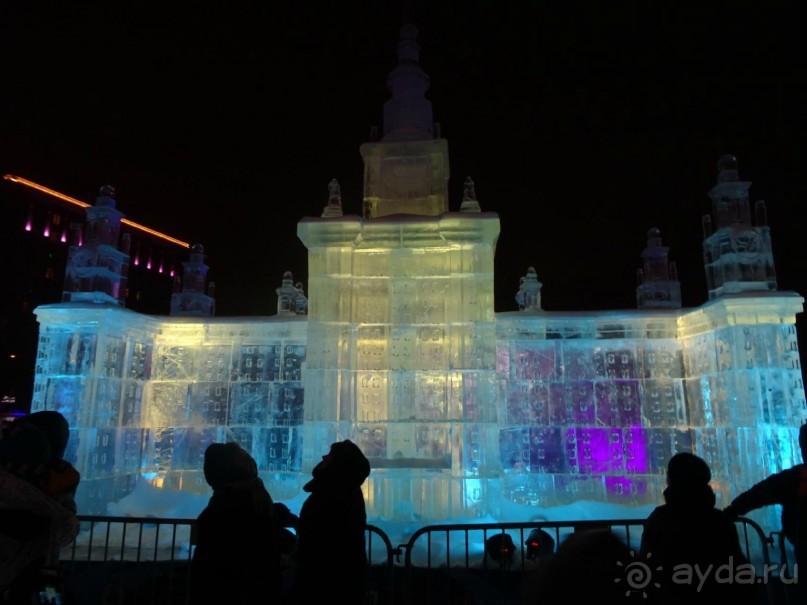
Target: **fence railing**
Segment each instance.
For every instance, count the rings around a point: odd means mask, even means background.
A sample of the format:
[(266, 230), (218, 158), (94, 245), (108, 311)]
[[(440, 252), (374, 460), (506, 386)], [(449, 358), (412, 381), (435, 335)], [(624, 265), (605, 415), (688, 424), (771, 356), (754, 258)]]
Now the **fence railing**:
[[(644, 525), (643, 518), (586, 521), (446, 524), (426, 526), (415, 531), (406, 544), (392, 545), (387, 534), (375, 525), (367, 525), (366, 541), (370, 572), (368, 603), (376, 605), (428, 605), (432, 603), (520, 603), (530, 582), (534, 580), (543, 558), (573, 532), (595, 528), (607, 528), (618, 536), (632, 549), (638, 550)], [(136, 517), (80, 516), (81, 531), (73, 542), (61, 551), (61, 569), (65, 587), (77, 603), (87, 605), (187, 605), (191, 575), (195, 519)], [(760, 526), (750, 519), (740, 518), (736, 523), (745, 554), (759, 570), (772, 565), (769, 549), (774, 547), (774, 537), (766, 537)], [(767, 603), (786, 602), (781, 586), (766, 583)], [(287, 581), (293, 576), (293, 567), (285, 569)]]

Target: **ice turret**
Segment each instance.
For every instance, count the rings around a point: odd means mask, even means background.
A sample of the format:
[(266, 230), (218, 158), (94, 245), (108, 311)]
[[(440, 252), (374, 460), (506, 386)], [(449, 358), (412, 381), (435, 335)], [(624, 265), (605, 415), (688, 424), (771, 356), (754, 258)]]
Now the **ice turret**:
[(69, 250), (62, 298), (62, 302), (88, 302), (102, 304), (124, 305), (128, 275), (130, 239), (128, 233), (120, 238), (120, 226), (123, 215), (116, 207), (115, 190), (111, 185), (105, 185), (100, 188), (95, 205), (85, 209), (87, 217), (83, 242), (80, 237)]
[(384, 104), (383, 136), (380, 141), (372, 141), (361, 146), (360, 151), (365, 164), (363, 217), (374, 218), (395, 214), (410, 214), (432, 216), (440, 215), (448, 211), (448, 189), (449, 169), (447, 141), (439, 137), (439, 129), (432, 121), (432, 104), (425, 96), (431, 81), (418, 64), (420, 47), (417, 41), (418, 29), (411, 25), (404, 25), (400, 30), (400, 41), (397, 49), (399, 64), (387, 76), (387, 86), (393, 97)]
[(662, 245), (660, 230), (652, 227), (647, 234), (647, 245), (641, 254), (642, 266), (637, 272), (637, 278), (638, 284), (636, 289), (637, 305), (638, 309), (677, 309), (681, 307), (681, 288), (675, 263), (668, 260), (669, 248)]
[(276, 292), (278, 297), (277, 304), (277, 315), (303, 315), (307, 314), (307, 302), (301, 282), (294, 283), (293, 275), (291, 271), (286, 271), (283, 275), (280, 287), (276, 288)]
[(189, 260), (183, 263), (183, 279), (175, 278), (175, 291), (172, 295), (170, 314), (176, 316), (208, 317), (215, 315), (215, 300), (213, 296), (214, 286), (212, 282), (206, 287), (209, 292), (205, 293), (208, 268), (204, 261), (204, 247), (199, 243), (192, 245)]
[(759, 291), (772, 291), (777, 289), (769, 227), (766, 223), (764, 202), (760, 201), (756, 203), (756, 225), (752, 225), (749, 195), (750, 181), (740, 181), (736, 157), (725, 154), (718, 162), (718, 182), (710, 191), (712, 213), (703, 217), (704, 240), (703, 249), (707, 285), (710, 299), (725, 295)]
[(518, 292), (515, 297), (521, 311), (534, 310), (541, 310), (541, 291), (542, 283), (538, 281), (537, 273), (534, 267), (529, 267), (526, 275), (521, 278)]

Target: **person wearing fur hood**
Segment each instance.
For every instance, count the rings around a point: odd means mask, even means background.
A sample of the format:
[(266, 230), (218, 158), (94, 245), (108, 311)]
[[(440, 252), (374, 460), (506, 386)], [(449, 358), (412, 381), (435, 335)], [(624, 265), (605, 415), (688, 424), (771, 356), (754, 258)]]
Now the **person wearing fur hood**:
[[(312, 478), (303, 488), (309, 494), (301, 507), (297, 529), (297, 570), (292, 592), (298, 603), (332, 602), (363, 603), (368, 581), (368, 560), (366, 550), (366, 511), (362, 485), (370, 473), (370, 463), (358, 446), (348, 439), (331, 444), (329, 451), (313, 469)], [(323, 582), (323, 568), (327, 565), (329, 578), (338, 578), (338, 584)]]

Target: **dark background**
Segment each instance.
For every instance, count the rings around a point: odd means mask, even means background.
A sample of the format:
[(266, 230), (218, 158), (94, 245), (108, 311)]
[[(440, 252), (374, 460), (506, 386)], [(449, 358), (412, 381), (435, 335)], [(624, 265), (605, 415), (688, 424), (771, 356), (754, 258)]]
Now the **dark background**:
[(319, 216), (327, 200), (329, 180), (340, 179), (345, 214), (361, 214), (363, 166), (358, 148), (381, 121), (386, 75), (397, 64), (396, 47), (404, 13), (420, 29), (421, 65), (431, 77), (430, 99), (451, 155), (450, 209), (458, 210), (465, 176), (473, 177), (482, 210), (498, 212), (502, 227), (496, 253), (496, 311), (514, 311), (519, 279), (532, 264), (543, 284), (543, 308), (551, 311), (635, 308), (636, 272), (649, 227), (658, 227), (681, 276), (684, 307), (697, 306), (708, 300), (702, 262), (701, 216), (710, 212), (708, 191), (716, 183), (716, 161), (727, 152), (738, 157), (741, 179), (753, 181), (750, 201), (766, 200), (780, 289), (807, 293), (802, 220), (807, 97), (803, 26), (797, 3), (543, 2), (366, 2), (94, 3), (35, 3), (10, 0), (0, 5), (0, 39), (4, 68), (0, 109), (0, 171), (17, 174), (91, 203), (99, 187), (107, 182), (118, 190), (118, 208), (129, 218), (205, 248), (220, 315), (268, 315), (276, 313), (275, 291), (285, 270), (307, 285), (307, 252), (296, 236), (296, 223), (305, 216)]

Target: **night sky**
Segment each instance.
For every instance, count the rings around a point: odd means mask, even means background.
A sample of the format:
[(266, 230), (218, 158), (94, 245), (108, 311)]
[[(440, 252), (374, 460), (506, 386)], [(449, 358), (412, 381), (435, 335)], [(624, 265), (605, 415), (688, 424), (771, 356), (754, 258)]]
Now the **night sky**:
[[(803, 169), (807, 148), (807, 104), (804, 38), (796, 3), (526, 2), (412, 2), (406, 10), (420, 31), (421, 65), (431, 78), (430, 99), (451, 155), (450, 210), (459, 210), (463, 178), (472, 176), (482, 210), (500, 214), (501, 232), (496, 253), (496, 311), (514, 311), (519, 278), (533, 265), (542, 283), (543, 308), (550, 311), (635, 308), (636, 272), (649, 227), (658, 227), (679, 270), (685, 307), (707, 301), (701, 246), (701, 218), (711, 210), (707, 191), (716, 183), (716, 162), (724, 153), (737, 156), (741, 179), (752, 181), (751, 201), (766, 200), (780, 289), (807, 293), (807, 261), (801, 207), (806, 197)], [(118, 207), (128, 218), (205, 247), (219, 315), (272, 315), (276, 307), (275, 289), (286, 269), (307, 286), (306, 250), (295, 234), (298, 220), (321, 213), (332, 177), (341, 181), (344, 214), (361, 214), (363, 167), (359, 147), (381, 121), (386, 75), (397, 63), (398, 30), (404, 19), (403, 2), (198, 3), (181, 8), (168, 2), (106, 3), (35, 3), (10, 0), (0, 6), (0, 47), (4, 61), (0, 132), (0, 171), (20, 175), (91, 203), (103, 183), (118, 189)]]

